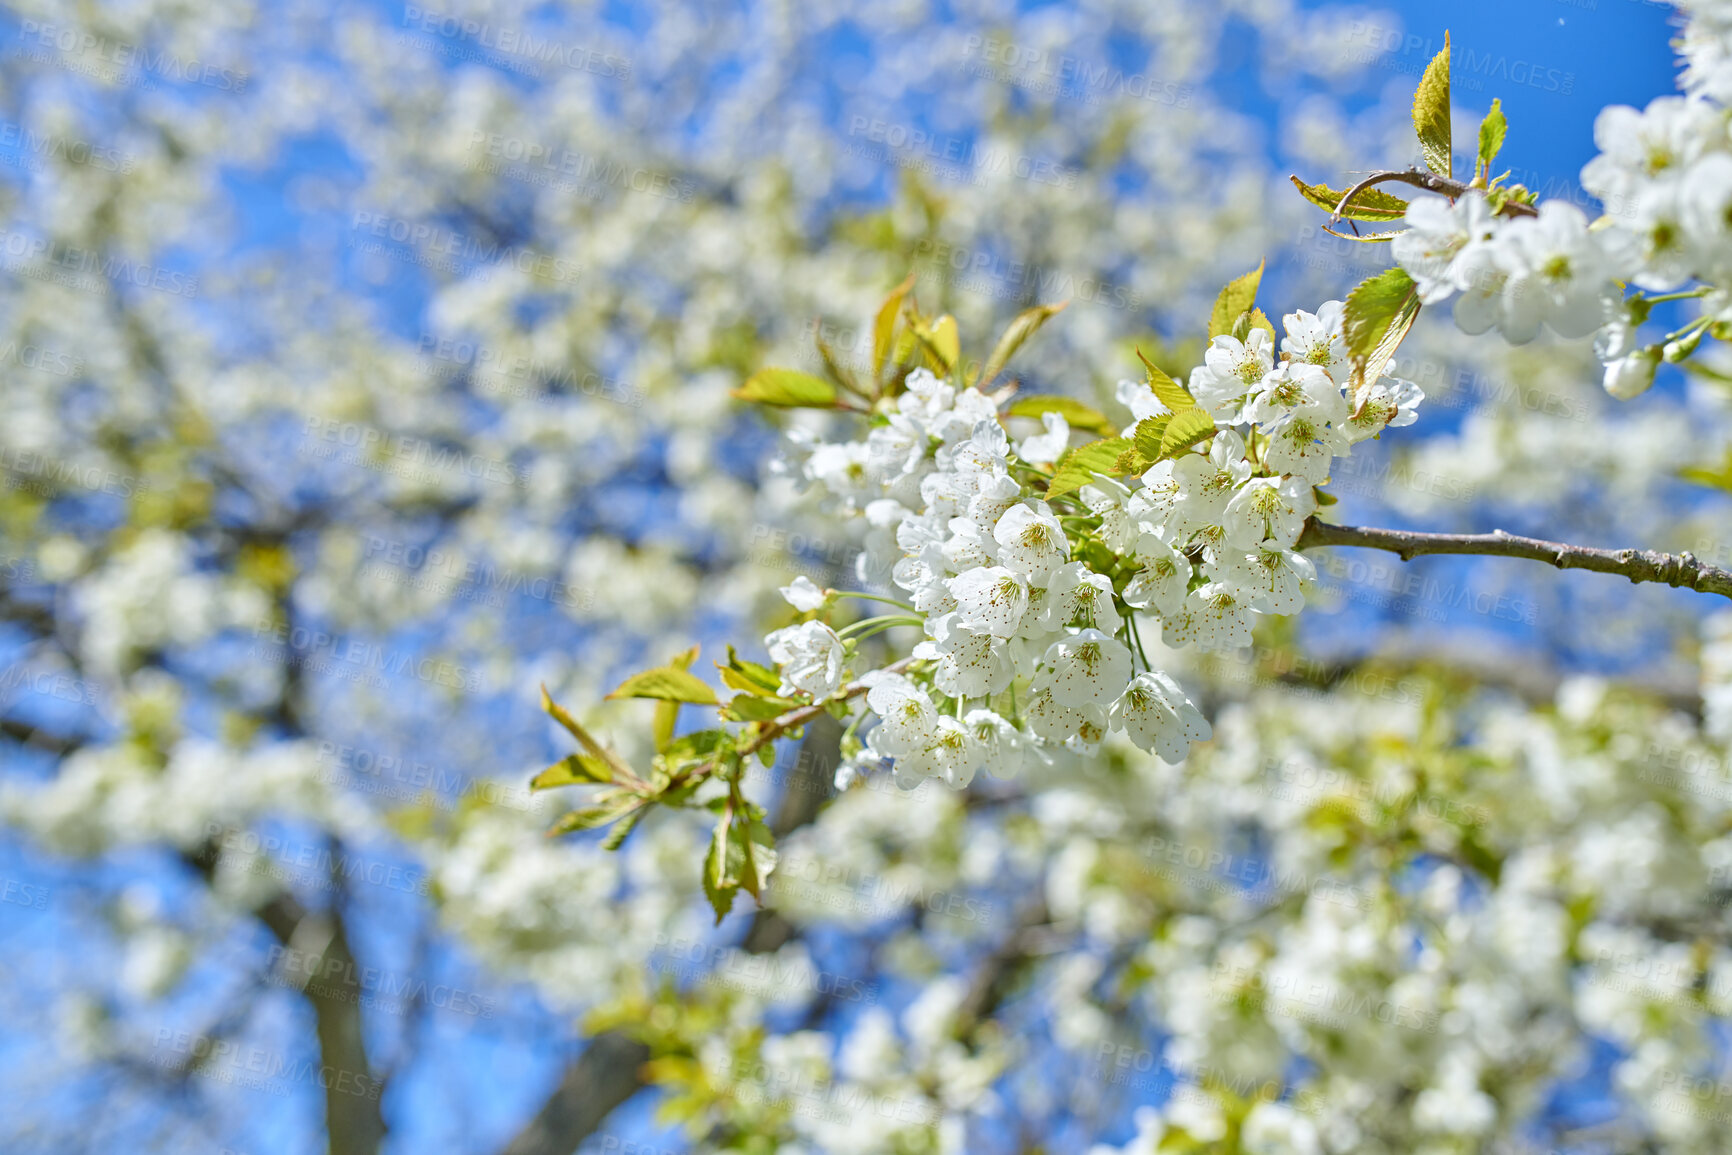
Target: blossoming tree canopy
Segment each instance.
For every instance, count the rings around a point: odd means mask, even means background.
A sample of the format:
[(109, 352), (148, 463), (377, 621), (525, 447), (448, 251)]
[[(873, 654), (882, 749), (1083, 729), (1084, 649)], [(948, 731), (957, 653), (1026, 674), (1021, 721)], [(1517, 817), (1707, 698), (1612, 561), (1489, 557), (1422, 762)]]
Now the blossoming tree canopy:
[[(1492, 173), (1509, 127), (1496, 100), (1481, 126), (1471, 180), (1452, 175), (1448, 35), (1417, 88), (1412, 119), (1428, 169), (1375, 173), (1344, 192), (1292, 178), (1302, 195), (1340, 221), (1406, 225), (1354, 239), (1389, 246), (1396, 264), (1339, 299), (1283, 314), (1280, 333), (1257, 304), (1262, 265), (1223, 287), (1208, 318), (1207, 348), (1184, 384), (1144, 357), (1145, 379), (1120, 383), (1117, 396), (1135, 420), (1117, 431), (1102, 413), (1066, 397), (1024, 396), (1004, 372), (1013, 354), (1063, 307), (1025, 310), (981, 363), (964, 358), (954, 317), (922, 314), (909, 277), (878, 309), (867, 373), (848, 372), (821, 346), (827, 377), (776, 367), (755, 373), (737, 395), (766, 406), (851, 412), (859, 430), (850, 440), (793, 437), (783, 467), (868, 528), (857, 580), (897, 591), (825, 590), (803, 577), (781, 591), (799, 619), (763, 639), (775, 671), (730, 655), (720, 677), (735, 694), (726, 703), (689, 670), (696, 653), (630, 679), (615, 695), (658, 699), (655, 772), (642, 780), (549, 702), (585, 749), (538, 777), (536, 785), (607, 784), (589, 805), (566, 816), (560, 830), (615, 824), (607, 844), (617, 845), (652, 803), (707, 806), (719, 814), (702, 877), (720, 922), (740, 888), (759, 896), (777, 860), (762, 808), (741, 793), (743, 763), (825, 711), (846, 724), (835, 788), (886, 770), (904, 790), (931, 779), (961, 790), (980, 772), (1007, 778), (1059, 747), (1088, 756), (1112, 730), (1171, 764), (1212, 735), (1210, 724), (1175, 678), (1149, 661), (1143, 638), (1157, 624), (1166, 647), (1230, 652), (1249, 645), (1257, 616), (1298, 614), (1316, 570), (1300, 550), (1323, 544), (1365, 545), (1402, 552), (1508, 552), (1732, 595), (1732, 576), (1689, 558), (1583, 549), (1492, 534), (1485, 538), (1347, 530), (1316, 520), (1335, 464), (1362, 442), (1416, 421), (1423, 390), (1389, 371), (1420, 309), (1455, 297), (1454, 318), (1463, 331), (1527, 343), (1546, 325), (1563, 338), (1595, 336), (1609, 394), (1628, 399), (1651, 385), (1655, 363), (1688, 359), (1706, 335), (1732, 339), (1732, 182), (1728, 111), (1706, 90), (1601, 114), (1583, 183), (1615, 209), (1591, 224), (1572, 203), (1546, 201)], [(1704, 297), (1699, 318), (1638, 351), (1635, 331), (1656, 302)], [(672, 736), (679, 703), (715, 705), (727, 726)], [(898, 630), (919, 631), (913, 645), (863, 644)], [(1376, 187), (1399, 182), (1428, 193), (1409, 203)], [(857, 600), (886, 604), (890, 612), (854, 617)], [(1038, 429), (1014, 441), (1016, 419), (1038, 420)]]

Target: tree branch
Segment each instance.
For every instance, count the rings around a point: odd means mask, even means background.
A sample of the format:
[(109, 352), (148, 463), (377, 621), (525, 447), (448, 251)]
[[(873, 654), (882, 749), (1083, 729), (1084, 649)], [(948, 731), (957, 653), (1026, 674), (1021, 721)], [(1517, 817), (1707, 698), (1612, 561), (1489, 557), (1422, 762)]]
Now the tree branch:
[(1633, 583), (1656, 582), (1732, 598), (1732, 572), (1704, 564), (1687, 551), (1676, 555), (1647, 550), (1608, 550), (1516, 536), (1497, 529), (1488, 534), (1443, 534), (1336, 525), (1312, 519), (1307, 522), (1295, 548), (1302, 550), (1328, 546), (1347, 546), (1377, 549), (1395, 553), (1407, 561), (1419, 555), (1450, 554), (1524, 558), (1546, 562), (1560, 569), (1582, 569), (1625, 576)]

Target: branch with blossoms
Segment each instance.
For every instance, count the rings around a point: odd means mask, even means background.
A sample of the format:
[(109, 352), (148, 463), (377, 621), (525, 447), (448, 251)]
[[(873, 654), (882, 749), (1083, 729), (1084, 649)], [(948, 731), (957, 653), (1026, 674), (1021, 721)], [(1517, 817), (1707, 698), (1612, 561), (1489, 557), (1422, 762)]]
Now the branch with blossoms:
[[(983, 360), (965, 359), (955, 318), (922, 314), (909, 277), (878, 308), (867, 370), (852, 372), (819, 340), (824, 377), (781, 367), (757, 371), (736, 395), (771, 408), (828, 410), (853, 424), (837, 441), (795, 433), (780, 468), (820, 494), (838, 516), (864, 522), (856, 590), (821, 589), (803, 576), (781, 591), (796, 617), (763, 639), (773, 668), (729, 654), (717, 667), (727, 700), (691, 671), (696, 649), (627, 680), (611, 697), (655, 699), (653, 765), (641, 774), (550, 701), (543, 704), (583, 748), (535, 778), (535, 789), (586, 784), (596, 792), (555, 826), (555, 832), (612, 826), (604, 845), (616, 846), (654, 805), (709, 808), (717, 817), (702, 877), (719, 922), (742, 889), (760, 900), (777, 858), (762, 807), (743, 795), (744, 767), (752, 757), (773, 766), (776, 743), (826, 712), (844, 724), (836, 788), (881, 773), (908, 789), (931, 778), (962, 790), (981, 772), (1007, 778), (1062, 751), (1091, 755), (1111, 731), (1172, 764), (1212, 729), (1175, 678), (1151, 662), (1144, 641), (1158, 635), (1167, 648), (1233, 652), (1249, 645), (1258, 616), (1298, 614), (1315, 569), (1301, 551), (1322, 545), (1524, 557), (1732, 596), (1732, 575), (1685, 556), (1594, 549), (1504, 535), (1441, 535), (1330, 525), (1317, 518), (1335, 462), (1386, 429), (1414, 423), (1423, 391), (1387, 371), (1421, 307), (1462, 291), (1455, 317), (1465, 328), (1529, 340), (1544, 323), (1563, 336), (1584, 336), (1601, 325), (1620, 223), (1589, 227), (1574, 206), (1544, 202), (1490, 174), (1507, 127), (1496, 102), (1482, 127), (1474, 178), (1458, 182), (1450, 171), (1448, 39), (1415, 96), (1414, 124), (1429, 173), (1377, 173), (1343, 192), (1294, 180), (1303, 196), (1338, 219), (1406, 223), (1408, 229), (1357, 239), (1390, 242), (1397, 264), (1338, 300), (1284, 314), (1282, 335), (1257, 305), (1262, 265), (1222, 288), (1209, 317), (1203, 360), (1182, 383), (1145, 357), (1143, 380), (1121, 382), (1117, 397), (1134, 419), (1122, 428), (1092, 407), (1061, 396), (1024, 396), (1000, 380), (1013, 356), (1062, 306), (1038, 306), (1018, 316)], [(719, 725), (675, 736), (683, 705), (714, 707)], [(1620, 298), (1614, 329), (1667, 297)], [(1409, 204), (1377, 187), (1391, 182), (1441, 194)], [(897, 638), (885, 662), (867, 661), (865, 641)], [(1696, 321), (1678, 341), (1718, 333), (1719, 320)], [(1646, 265), (1630, 277), (1652, 288), (1665, 278)], [(1625, 370), (1613, 367), (1607, 387), (1623, 395)]]

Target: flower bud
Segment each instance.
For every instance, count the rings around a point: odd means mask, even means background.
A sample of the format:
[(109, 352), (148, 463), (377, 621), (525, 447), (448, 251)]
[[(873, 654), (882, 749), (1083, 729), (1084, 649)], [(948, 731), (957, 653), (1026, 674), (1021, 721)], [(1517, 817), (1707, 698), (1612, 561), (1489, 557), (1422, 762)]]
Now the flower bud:
[(1659, 346), (1650, 346), (1643, 350), (1615, 360), (1607, 364), (1603, 384), (1606, 391), (1612, 396), (1621, 400), (1626, 400), (1636, 397), (1652, 386), (1661, 352)]
[(1677, 363), (1686, 359), (1695, 352), (1701, 341), (1703, 334), (1703, 329), (1698, 329), (1686, 336), (1666, 343), (1663, 354), (1665, 360), (1669, 363)]

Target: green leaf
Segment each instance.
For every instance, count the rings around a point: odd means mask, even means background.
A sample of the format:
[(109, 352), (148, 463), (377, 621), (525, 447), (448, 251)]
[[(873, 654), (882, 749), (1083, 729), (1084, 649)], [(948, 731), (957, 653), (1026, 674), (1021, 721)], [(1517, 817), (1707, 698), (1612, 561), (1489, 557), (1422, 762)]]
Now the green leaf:
[(630, 812), (612, 828), (602, 842), (600, 847), (605, 851), (614, 851), (618, 849), (647, 812), (649, 808), (645, 806)]
[(750, 376), (742, 387), (733, 391), (735, 397), (772, 406), (826, 408), (836, 407), (839, 396), (837, 387), (816, 376), (796, 370), (781, 368), (764, 368)]
[(1161, 457), (1164, 434), (1170, 422), (1175, 419), (1172, 415), (1162, 415), (1140, 420), (1132, 433), (1133, 444), (1137, 453), (1152, 463)]
[(1149, 384), (1157, 399), (1171, 411), (1176, 412), (1196, 406), (1196, 401), (1186, 388), (1171, 378), (1142, 354), (1139, 348), (1138, 355), (1147, 370)]
[(725, 814), (715, 828), (702, 870), (702, 880), (704, 892), (716, 914), (716, 924), (719, 925), (732, 908), (735, 896), (739, 888), (737, 880), (728, 882), (727, 856), (729, 819)]
[(1095, 481), (1094, 473), (1114, 473), (1120, 455), (1132, 447), (1131, 441), (1122, 437), (1098, 440), (1072, 449), (1060, 460), (1045, 493), (1048, 499), (1072, 492)]
[(876, 317), (874, 328), (872, 372), (875, 376), (882, 372), (886, 357), (892, 350), (895, 325), (903, 301), (915, 284), (917, 274), (912, 271), (901, 284), (886, 297)]
[(1317, 486), (1313, 486), (1313, 493), (1316, 504), (1319, 508), (1333, 505), (1338, 503), (1338, 498)]
[(1490, 109), (1479, 127), (1477, 161), (1480, 175), (1489, 178), (1490, 169), (1504, 141), (1507, 131), (1507, 121), (1498, 98), (1494, 98)]
[(583, 754), (573, 754), (547, 767), (530, 781), (530, 790), (542, 790), (577, 784), (606, 784), (613, 781), (611, 769), (604, 760)]
[[(1360, 191), (1340, 214), (1343, 218), (1374, 223), (1384, 223), (1402, 220), (1409, 203), (1401, 198), (1375, 188), (1368, 188)], [(1312, 204), (1334, 214), (1348, 190), (1334, 190), (1323, 184), (1307, 184), (1295, 175), (1289, 178), (1303, 196)]]
[(1452, 147), (1450, 113), (1450, 36), (1446, 30), (1444, 47), (1428, 65), (1417, 88), (1412, 108), (1412, 119), (1426, 164), (1436, 174), (1447, 177), (1451, 174)]
[(1279, 345), (1274, 327), (1262, 310), (1254, 307), (1249, 314), (1249, 329), (1262, 329), (1269, 336), (1269, 346), (1271, 350), (1278, 349)]
[(780, 676), (773, 670), (760, 664), (740, 658), (731, 643), (727, 649), (729, 662), (726, 666), (715, 663), (726, 685), (735, 689), (764, 696), (774, 696), (779, 692)]
[(1171, 457), (1216, 433), (1216, 424), (1212, 416), (1202, 408), (1194, 408), (1174, 415), (1163, 432), (1161, 443), (1161, 458)]
[(730, 861), (733, 857), (731, 849), (736, 843), (739, 847), (740, 867), (739, 885), (760, 901), (778, 860), (772, 833), (763, 822), (754, 819), (744, 823), (736, 820), (729, 829)]
[(1068, 302), (1037, 306), (1023, 311), (1009, 325), (988, 358), (975, 384), (983, 388), (996, 378), (1017, 350), (1049, 319), (1067, 307)]
[(1229, 282), (1218, 295), (1211, 314), (1208, 334), (1210, 338), (1229, 334), (1240, 315), (1252, 309), (1266, 262), (1260, 261), (1256, 269)]
[(742, 693), (731, 699), (724, 708), (728, 719), (734, 721), (769, 721), (798, 706), (797, 702), (777, 697), (759, 697), (749, 693)]
[(629, 778), (634, 777), (628, 764), (616, 753), (603, 746), (595, 739), (566, 711), (552, 700), (543, 684), (540, 688), (542, 708), (575, 738), (590, 755), (606, 763), (612, 769), (614, 778), (624, 777)]
[(1396, 267), (1368, 279), (1355, 288), (1346, 301), (1343, 320), (1344, 339), (1353, 367), (1352, 382), (1355, 389), (1355, 412), (1367, 390), (1382, 374), (1417, 315), (1420, 305), (1416, 283), (1403, 269)]
[(1070, 398), (1052, 395), (1031, 395), (1023, 397), (1012, 404), (1006, 412), (1007, 416), (1039, 418), (1043, 413), (1052, 412), (1060, 414), (1071, 427), (1088, 430), (1105, 431), (1112, 429), (1110, 420), (1092, 407)]
[(705, 705), (718, 705), (719, 701), (713, 689), (690, 672), (673, 665), (668, 665), (633, 675), (607, 696), (608, 700), (627, 698), (647, 698), (673, 702), (684, 702)]
[(945, 314), (927, 325), (916, 326), (915, 333), (938, 364), (941, 375), (948, 375), (960, 356), (960, 341), (957, 323), (952, 315)]
[[(660, 701), (655, 708), (652, 730), (655, 749), (659, 752), (664, 751), (671, 740), (678, 718), (680, 703), (676, 701)], [(671, 665), (681, 670), (688, 670), (699, 654), (701, 648), (695, 645), (672, 659)]]
[(645, 804), (641, 796), (629, 791), (619, 790), (598, 795), (591, 805), (570, 811), (556, 821), (550, 832), (556, 834), (595, 828), (610, 824)]
[(707, 729), (686, 734), (671, 743), (663, 757), (667, 763), (672, 764), (691, 759), (708, 756), (731, 744), (734, 736), (727, 731), (719, 729)]
[(1331, 236), (1360, 243), (1385, 243), (1407, 231), (1406, 228), (1373, 233), (1340, 232), (1328, 226), (1324, 226), (1323, 231)]

